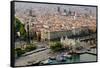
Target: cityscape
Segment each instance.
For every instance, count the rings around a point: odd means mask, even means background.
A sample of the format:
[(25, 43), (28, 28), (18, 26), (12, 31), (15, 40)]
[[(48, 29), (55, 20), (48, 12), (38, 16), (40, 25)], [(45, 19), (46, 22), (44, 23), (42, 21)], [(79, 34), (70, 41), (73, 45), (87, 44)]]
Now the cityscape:
[(74, 63), (87, 62), (96, 62), (97, 60), (97, 18), (96, 13), (97, 11), (95, 6), (88, 6), (70, 5), (51, 4), (35, 3), (29, 3), (19, 2), (15, 2), (15, 13), (14, 18), (15, 16), (14, 25), (14, 35), (15, 41), (14, 39), (15, 46), (14, 51), (15, 49), (15, 65), (13, 66), (36, 66), (45, 65), (64, 64)]

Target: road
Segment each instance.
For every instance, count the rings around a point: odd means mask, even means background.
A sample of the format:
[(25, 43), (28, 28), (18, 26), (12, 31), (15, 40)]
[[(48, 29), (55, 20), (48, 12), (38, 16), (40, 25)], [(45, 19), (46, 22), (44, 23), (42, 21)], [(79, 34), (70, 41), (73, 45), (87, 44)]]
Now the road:
[(29, 65), (28, 61), (29, 62), (33, 62), (39, 60), (40, 61), (48, 59), (50, 55), (50, 53), (49, 55), (50, 49), (45, 49), (47, 50), (40, 51), (26, 56), (23, 56), (15, 60), (15, 66), (22, 66)]

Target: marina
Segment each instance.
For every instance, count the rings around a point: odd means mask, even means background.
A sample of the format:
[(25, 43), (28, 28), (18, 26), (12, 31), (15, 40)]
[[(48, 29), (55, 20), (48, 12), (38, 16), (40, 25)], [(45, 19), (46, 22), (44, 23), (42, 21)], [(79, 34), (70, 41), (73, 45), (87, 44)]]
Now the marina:
[(25, 66), (32, 65), (42, 65), (57, 64), (70, 63), (74, 63), (78, 62), (76, 63), (83, 62), (88, 62), (89, 60), (94, 61), (96, 61), (97, 55), (94, 53), (96, 53), (96, 49), (90, 49), (92, 50), (88, 52), (84, 52), (83, 54), (83, 52), (79, 54), (78, 53), (74, 54), (70, 54), (62, 52), (63, 53), (52, 54), (54, 55), (50, 54), (49, 55), (50, 49), (46, 49), (48, 50), (40, 51), (39, 53), (39, 51), (35, 53), (25, 56), (23, 56), (18, 59), (16, 59), (16, 66), (22, 66), (27, 65)]

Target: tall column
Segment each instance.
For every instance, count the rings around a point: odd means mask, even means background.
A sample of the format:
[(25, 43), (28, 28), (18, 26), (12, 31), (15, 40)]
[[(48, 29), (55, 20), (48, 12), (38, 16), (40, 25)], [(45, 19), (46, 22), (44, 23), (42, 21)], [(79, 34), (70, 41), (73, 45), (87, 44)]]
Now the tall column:
[(27, 34), (28, 32), (27, 37), (28, 35), (27, 40), (28, 45), (30, 42), (29, 30), (29, 22), (27, 25)]

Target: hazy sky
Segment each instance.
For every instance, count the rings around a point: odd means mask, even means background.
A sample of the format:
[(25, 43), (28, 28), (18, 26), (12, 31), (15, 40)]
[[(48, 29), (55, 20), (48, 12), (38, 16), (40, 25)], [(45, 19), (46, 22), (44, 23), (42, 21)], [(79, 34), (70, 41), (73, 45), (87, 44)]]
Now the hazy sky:
[[(89, 12), (91, 9), (91, 12), (95, 14), (96, 12), (96, 7), (80, 6), (76, 6), (68, 5), (64, 5), (50, 4), (45, 4), (37, 3), (33, 3), (19, 2), (15, 2), (15, 9), (18, 11), (26, 11), (26, 9), (29, 10), (27, 9), (32, 9), (36, 11), (37, 12), (41, 12), (39, 13), (43, 12), (41, 13), (46, 12), (53, 12), (57, 11), (57, 7), (59, 6), (62, 12), (63, 9), (69, 10), (69, 9), (73, 11), (82, 12)], [(87, 10), (86, 11), (86, 9), (87, 9)]]

